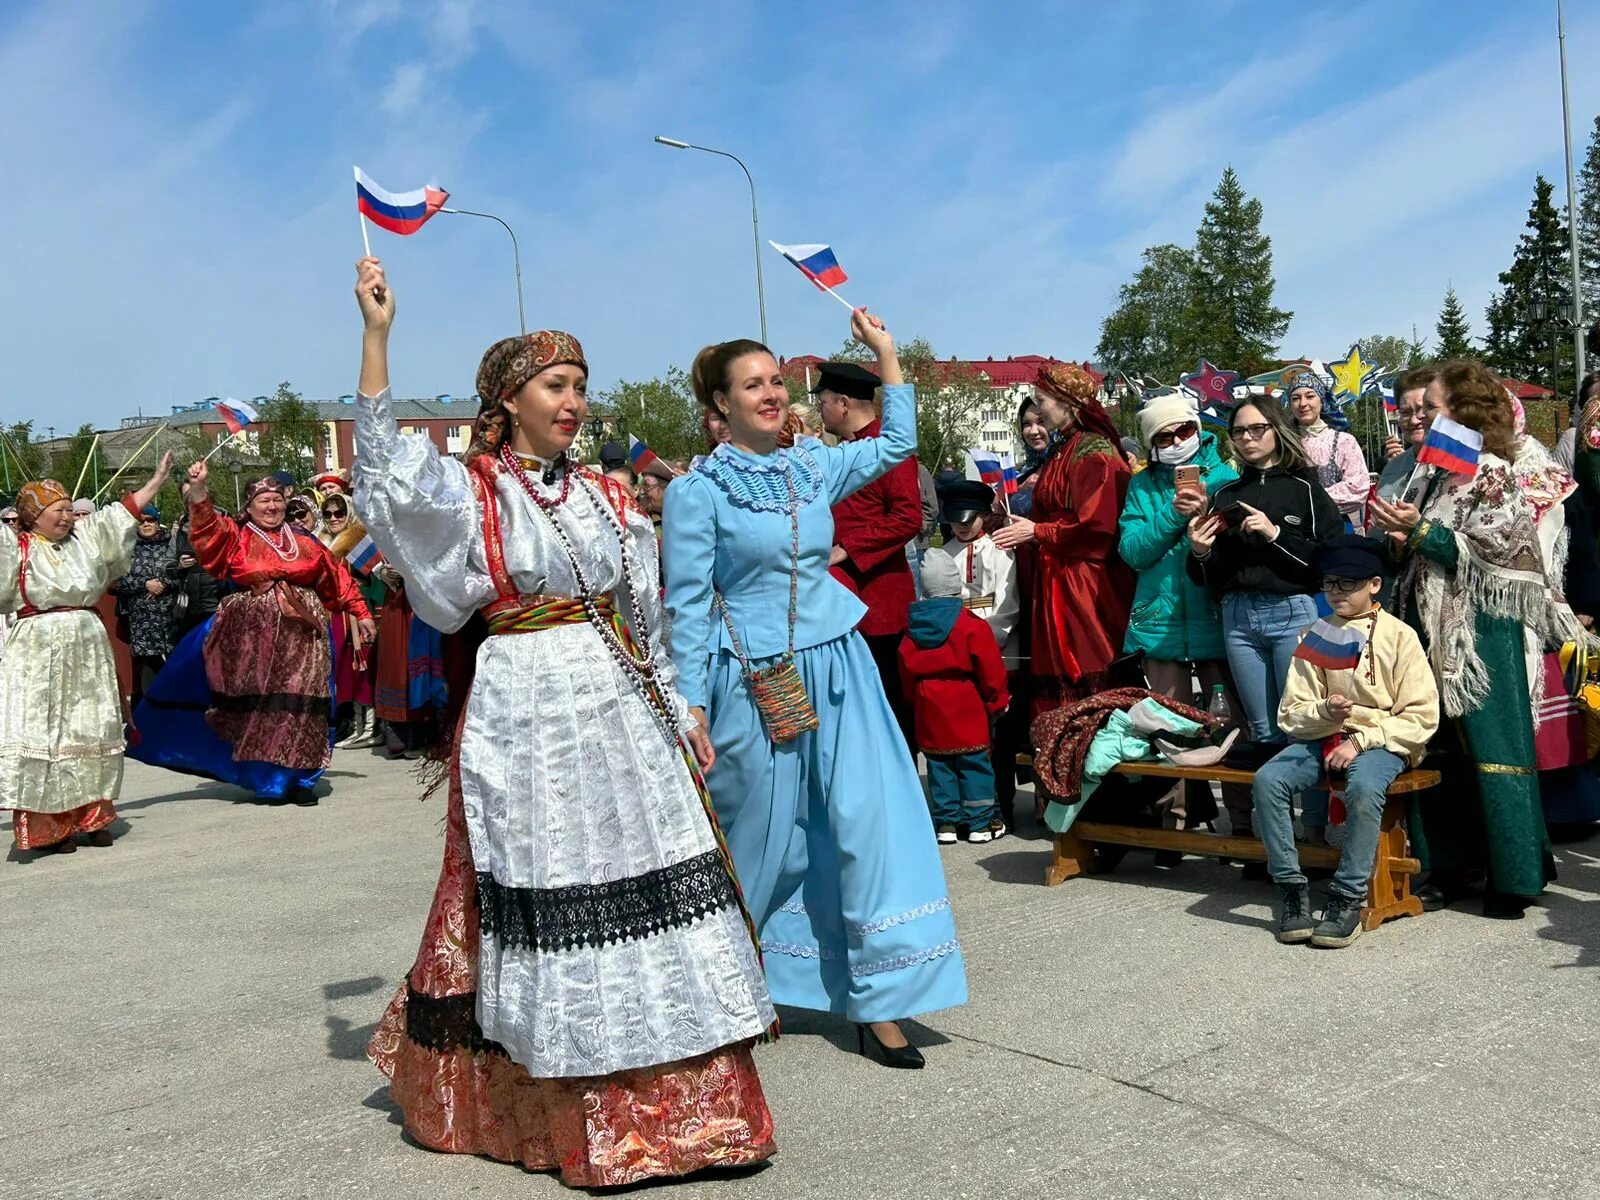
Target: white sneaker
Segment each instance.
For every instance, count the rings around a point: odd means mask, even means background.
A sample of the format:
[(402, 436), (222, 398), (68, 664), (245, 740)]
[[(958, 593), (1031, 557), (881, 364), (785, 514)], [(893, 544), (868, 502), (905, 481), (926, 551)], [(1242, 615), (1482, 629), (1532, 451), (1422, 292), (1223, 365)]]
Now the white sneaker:
[(969, 833), (968, 842), (974, 844), (988, 843), (1005, 836), (1007, 832), (1007, 828), (1003, 821), (997, 820), (987, 827), (973, 830)]
[(958, 840), (958, 832), (956, 826), (948, 824), (939, 824), (936, 830), (936, 839), (939, 844), (943, 845), (956, 844)]

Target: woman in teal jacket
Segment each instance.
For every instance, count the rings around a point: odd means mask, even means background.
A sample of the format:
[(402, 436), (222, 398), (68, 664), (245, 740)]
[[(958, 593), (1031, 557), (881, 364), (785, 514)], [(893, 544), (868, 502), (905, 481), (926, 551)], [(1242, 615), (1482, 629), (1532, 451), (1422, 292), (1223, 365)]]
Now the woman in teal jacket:
[[(1187, 521), (1206, 509), (1206, 497), (1237, 478), (1237, 471), (1222, 461), (1215, 435), (1203, 431), (1190, 398), (1176, 392), (1151, 398), (1139, 412), (1141, 434), (1150, 460), (1147, 468), (1132, 478), (1120, 520), (1119, 555), (1137, 574), (1137, 587), (1123, 651), (1143, 654), (1145, 675), (1151, 691), (1189, 703), (1193, 697), (1193, 679), (1197, 675), (1207, 699), (1216, 685), (1224, 688), (1233, 712), (1240, 712), (1227, 669), (1220, 607), (1212, 596), (1188, 577), (1185, 565), (1188, 552)], [(1239, 796), (1225, 795), (1235, 829), (1250, 830), (1251, 799), (1247, 788)], [(1179, 496), (1174, 479), (1178, 466), (1198, 466), (1200, 486)], [(1181, 788), (1174, 795), (1169, 816), (1181, 828), (1186, 816)]]

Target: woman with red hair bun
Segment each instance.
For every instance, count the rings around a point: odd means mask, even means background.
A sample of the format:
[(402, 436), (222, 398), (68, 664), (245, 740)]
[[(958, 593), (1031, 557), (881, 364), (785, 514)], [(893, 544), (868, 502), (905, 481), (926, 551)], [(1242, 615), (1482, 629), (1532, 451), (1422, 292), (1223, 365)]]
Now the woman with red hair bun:
[(1039, 414), (1056, 437), (1037, 475), (1030, 517), (1014, 517), (992, 537), (1005, 550), (1036, 543), (1038, 548), (1031, 610), (1034, 716), (1105, 689), (1109, 665), (1120, 654), (1129, 619), (1136, 579), (1118, 554), (1119, 519), (1132, 474), (1118, 447), (1119, 434), (1097, 397), (1098, 384), (1086, 369), (1070, 363), (1050, 363), (1041, 369), (1035, 383)]

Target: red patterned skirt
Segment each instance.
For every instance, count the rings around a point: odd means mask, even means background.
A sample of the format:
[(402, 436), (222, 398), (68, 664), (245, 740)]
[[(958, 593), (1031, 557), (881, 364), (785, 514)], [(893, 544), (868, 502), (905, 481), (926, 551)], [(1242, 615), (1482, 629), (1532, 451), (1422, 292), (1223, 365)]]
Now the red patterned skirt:
[(116, 819), (114, 804), (110, 799), (95, 802), (65, 812), (49, 813), (13, 809), (13, 830), (14, 842), (18, 850), (29, 850), (53, 846), (66, 840), (77, 833), (91, 833), (106, 827)]
[(403, 1111), (405, 1128), (421, 1144), (438, 1151), (481, 1155), (539, 1171), (559, 1170), (562, 1182), (572, 1187), (610, 1187), (719, 1167), (740, 1167), (761, 1162), (774, 1155), (773, 1124), (747, 1042), (691, 1059), (599, 1077), (536, 1079), (482, 1037), (475, 1015), (479, 930), (474, 867), (470, 856), (458, 774), (452, 773), (443, 866), (416, 963), (384, 1015), (366, 1051), (390, 1082), (390, 1095)]
[[(331, 653), (326, 612), (315, 592), (280, 582), (278, 588), (258, 594), (240, 591), (222, 600), (203, 648), (206, 671), (214, 699), (205, 717), (213, 730), (232, 746), (234, 761), (264, 762), (291, 769), (315, 770), (331, 762), (329, 731)], [(277, 592), (291, 587), (305, 615), (289, 615)]]

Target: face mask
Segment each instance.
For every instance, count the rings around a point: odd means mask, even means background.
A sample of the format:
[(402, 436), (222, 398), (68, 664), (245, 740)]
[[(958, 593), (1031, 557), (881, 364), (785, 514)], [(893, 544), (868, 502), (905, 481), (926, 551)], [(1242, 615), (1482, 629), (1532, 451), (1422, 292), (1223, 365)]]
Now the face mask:
[(1168, 465), (1182, 465), (1187, 463), (1197, 455), (1200, 447), (1200, 437), (1199, 432), (1168, 447), (1154, 450), (1153, 454), (1160, 463)]

